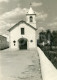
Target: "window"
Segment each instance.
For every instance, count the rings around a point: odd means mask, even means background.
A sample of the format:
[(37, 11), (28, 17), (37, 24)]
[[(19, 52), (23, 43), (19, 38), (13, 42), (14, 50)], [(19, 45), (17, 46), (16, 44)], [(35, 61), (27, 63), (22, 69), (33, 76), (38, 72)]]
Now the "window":
[(15, 47), (16, 41), (14, 40), (13, 42)]
[(30, 22), (33, 22), (33, 18), (34, 17), (30, 16)]
[(30, 40), (30, 42), (33, 42), (33, 40)]
[(24, 28), (21, 28), (21, 34), (24, 35)]

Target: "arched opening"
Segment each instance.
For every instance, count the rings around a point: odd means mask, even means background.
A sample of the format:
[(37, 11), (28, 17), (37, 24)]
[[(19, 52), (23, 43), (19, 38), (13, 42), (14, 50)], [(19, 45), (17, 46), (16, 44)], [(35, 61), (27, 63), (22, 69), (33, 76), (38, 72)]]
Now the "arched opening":
[(19, 44), (19, 49), (22, 50), (27, 49), (27, 39), (25, 38), (21, 38), (18, 40)]
[(33, 18), (34, 17), (30, 16), (30, 22), (33, 22)]

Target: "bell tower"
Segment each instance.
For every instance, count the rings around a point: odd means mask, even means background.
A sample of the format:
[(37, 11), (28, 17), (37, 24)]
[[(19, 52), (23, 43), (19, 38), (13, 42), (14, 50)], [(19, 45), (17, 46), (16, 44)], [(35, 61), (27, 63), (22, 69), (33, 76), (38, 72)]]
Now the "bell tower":
[(35, 29), (36, 27), (36, 15), (31, 6), (30, 4), (30, 9), (28, 11), (26, 15), (26, 22), (33, 26)]

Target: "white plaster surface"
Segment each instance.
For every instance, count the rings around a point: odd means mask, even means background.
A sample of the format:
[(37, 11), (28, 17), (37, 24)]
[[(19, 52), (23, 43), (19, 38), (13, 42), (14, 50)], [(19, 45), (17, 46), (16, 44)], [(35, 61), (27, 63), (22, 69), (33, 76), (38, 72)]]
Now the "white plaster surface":
[[(27, 41), (27, 46), (28, 50), (30, 48), (36, 48), (36, 42), (37, 44), (36, 39), (36, 31), (24, 23), (23, 23), (19, 25), (10, 32), (10, 48), (13, 49), (19, 49), (19, 45), (18, 40), (21, 38), (25, 38), (29, 41)], [(21, 28), (24, 28), (25, 32), (24, 33), (26, 34), (22, 35), (21, 34)], [(16, 45), (14, 47), (14, 42), (13, 44), (14, 39), (16, 41)], [(30, 42), (30, 40), (33, 40), (33, 42)]]
[(57, 70), (53, 65), (44, 54), (44, 52), (38, 47), (37, 46), (37, 50), (39, 54), (41, 66), (41, 69), (43, 80), (57, 80)]

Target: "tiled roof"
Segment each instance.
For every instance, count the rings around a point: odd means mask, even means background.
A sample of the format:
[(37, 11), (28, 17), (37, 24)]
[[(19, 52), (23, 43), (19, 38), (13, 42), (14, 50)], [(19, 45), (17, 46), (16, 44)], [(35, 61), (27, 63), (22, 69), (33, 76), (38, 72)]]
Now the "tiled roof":
[(30, 27), (35, 30), (37, 30), (37, 29), (33, 27), (33, 26), (28, 23), (26, 23), (26, 22), (22, 20), (23, 21), (21, 21), (17, 23), (12, 27), (8, 30), (9, 32), (22, 23), (24, 23)]

